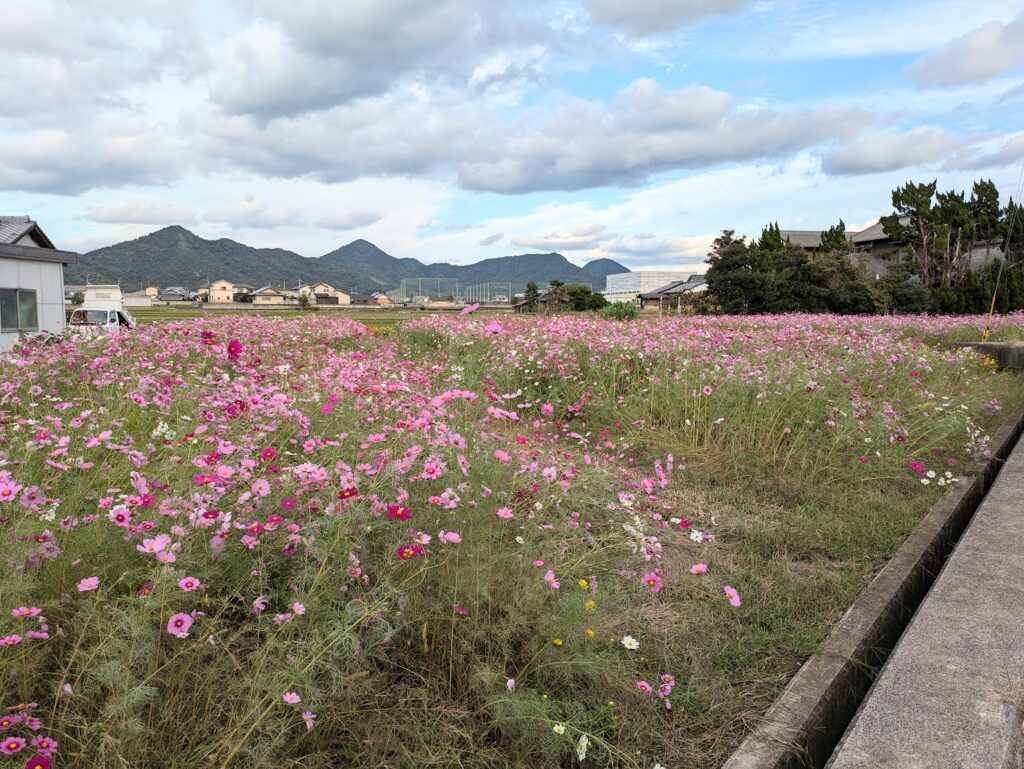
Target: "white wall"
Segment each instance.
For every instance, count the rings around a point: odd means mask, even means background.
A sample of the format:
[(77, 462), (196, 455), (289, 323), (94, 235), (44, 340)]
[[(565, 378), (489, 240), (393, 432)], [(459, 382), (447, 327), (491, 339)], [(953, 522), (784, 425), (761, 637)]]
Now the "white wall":
[(666, 271), (642, 270), (633, 272), (613, 275), (608, 276), (606, 280), (606, 294), (615, 293), (646, 293), (655, 290), (673, 282), (687, 279), (691, 273), (698, 271)]
[[(19, 259), (11, 259), (0, 256), (0, 288), (36, 290), (39, 329), (55, 334), (63, 333), (65, 326), (65, 317), (63, 267), (59, 262), (38, 262)], [(6, 352), (11, 350), (18, 338), (18, 332), (0, 332), (0, 352)]]

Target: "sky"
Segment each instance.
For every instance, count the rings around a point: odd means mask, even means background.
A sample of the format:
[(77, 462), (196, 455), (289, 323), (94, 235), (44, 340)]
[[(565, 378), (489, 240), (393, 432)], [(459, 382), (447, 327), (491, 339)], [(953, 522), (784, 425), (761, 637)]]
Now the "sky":
[(969, 192), (973, 179), (993, 179), (1006, 202), (1018, 187), (1024, 155), (1024, 0), (565, 0), (0, 0), (0, 213), (32, 215), (59, 247), (85, 252), (177, 223), (200, 235), (318, 256), (363, 237), (396, 256), (463, 264), (515, 253), (558, 251), (578, 264), (606, 256), (632, 268), (685, 269), (704, 260), (712, 239), (725, 228), (754, 237), (771, 220), (785, 229), (824, 229), (842, 219), (856, 231), (890, 211), (892, 188), (911, 180)]

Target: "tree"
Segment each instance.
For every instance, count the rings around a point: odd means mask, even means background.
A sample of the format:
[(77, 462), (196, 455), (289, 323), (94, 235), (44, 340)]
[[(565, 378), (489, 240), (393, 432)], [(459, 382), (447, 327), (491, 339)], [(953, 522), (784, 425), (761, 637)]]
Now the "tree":
[(571, 285), (566, 288), (566, 295), (568, 303), (574, 311), (589, 311), (602, 309), (609, 304), (603, 295), (592, 291), (590, 287), (582, 285)]
[(531, 311), (536, 311), (538, 302), (540, 297), (540, 292), (537, 283), (533, 282), (529, 282), (526, 286), (524, 297), (524, 299), (527, 309)]
[(309, 293), (305, 292), (300, 292), (298, 298), (298, 304), (301, 309), (307, 309), (312, 306), (312, 302)]
[(84, 293), (80, 291), (76, 291), (73, 295), (71, 300), (72, 304), (76, 306), (84, 304)]
[(929, 310), (930, 300), (929, 290), (921, 284), (914, 266), (906, 261), (901, 260), (895, 262), (889, 266), (886, 274), (878, 282), (878, 286), (889, 299), (889, 303), (893, 312), (898, 313), (921, 313)]
[(549, 284), (549, 289), (547, 293), (547, 307), (548, 311), (558, 311), (565, 303), (567, 298), (565, 285), (563, 281), (559, 280), (551, 280)]
[(934, 236), (934, 222), (932, 201), (936, 193), (937, 181), (926, 184), (915, 184), (909, 181), (892, 192), (892, 203), (895, 213), (881, 218), (884, 232), (897, 244), (907, 246), (918, 263), (921, 280), (927, 286), (934, 285), (935, 273), (931, 258)]
[(820, 250), (825, 253), (832, 252), (836, 252), (847, 253), (852, 250), (852, 243), (846, 232), (845, 224), (841, 218), (838, 224), (821, 233)]
[(765, 251), (773, 252), (782, 250), (786, 244), (782, 238), (780, 229), (777, 222), (776, 223), (767, 225), (762, 231), (761, 237), (757, 243), (757, 247)]

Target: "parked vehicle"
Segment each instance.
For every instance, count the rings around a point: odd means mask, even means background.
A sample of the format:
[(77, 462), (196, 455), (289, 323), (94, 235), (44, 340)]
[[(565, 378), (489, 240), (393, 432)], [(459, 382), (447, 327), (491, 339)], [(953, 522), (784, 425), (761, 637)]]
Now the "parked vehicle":
[(136, 327), (136, 321), (125, 308), (122, 294), (118, 285), (91, 285), (84, 288), (84, 303), (79, 307), (72, 310), (68, 320), (68, 327), (71, 333), (81, 335), (115, 334)]

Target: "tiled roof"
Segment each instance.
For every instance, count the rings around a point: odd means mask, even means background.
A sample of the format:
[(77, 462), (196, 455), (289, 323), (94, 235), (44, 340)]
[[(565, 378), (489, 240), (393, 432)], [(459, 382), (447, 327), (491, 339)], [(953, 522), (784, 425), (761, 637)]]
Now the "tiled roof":
[(0, 243), (11, 244), (15, 243), (28, 232), (34, 228), (35, 224), (28, 216), (0, 216)]

